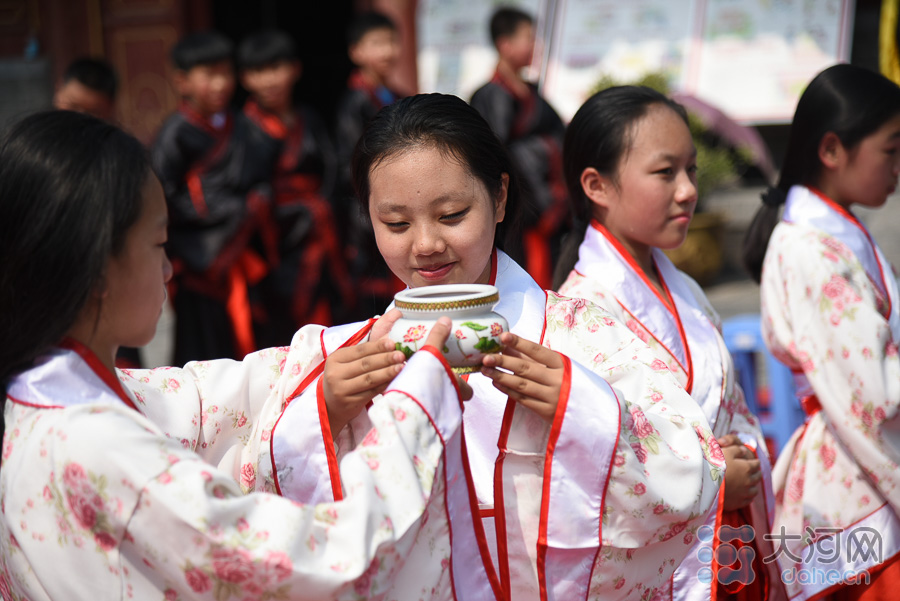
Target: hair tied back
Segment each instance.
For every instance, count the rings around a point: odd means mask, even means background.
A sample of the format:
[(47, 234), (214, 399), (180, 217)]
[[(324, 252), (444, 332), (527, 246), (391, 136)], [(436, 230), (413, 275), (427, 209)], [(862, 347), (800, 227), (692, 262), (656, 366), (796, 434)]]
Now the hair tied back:
[(774, 187), (769, 187), (766, 191), (761, 194), (761, 198), (764, 205), (771, 207), (776, 208), (785, 203), (788, 195), (782, 189)]

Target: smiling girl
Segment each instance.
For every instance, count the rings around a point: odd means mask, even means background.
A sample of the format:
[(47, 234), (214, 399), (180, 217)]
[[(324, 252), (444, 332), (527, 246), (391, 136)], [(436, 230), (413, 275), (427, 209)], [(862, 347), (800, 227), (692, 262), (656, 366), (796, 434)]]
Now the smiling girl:
[[(791, 128), (785, 161), (777, 187), (769, 190), (745, 240), (745, 262), (758, 280), (761, 275), (761, 306), (763, 335), (771, 351), (794, 372), (796, 391), (809, 418), (784, 448), (773, 471), (779, 503), (774, 528), (790, 541), (790, 554), (780, 558), (807, 599), (828, 594), (835, 599), (894, 599), (900, 582), (900, 431), (897, 413), (900, 402), (900, 299), (896, 277), (880, 248), (851, 209), (853, 204), (876, 209), (895, 191), (900, 170), (900, 88), (882, 76), (852, 65), (836, 65), (816, 75), (800, 98)], [(881, 553), (853, 559), (854, 541), (868, 529), (876, 530)], [(797, 573), (816, 574), (818, 569), (839, 576), (828, 581), (797, 578)], [(823, 537), (842, 551), (835, 559), (818, 540)], [(863, 570), (867, 573), (854, 582), (845, 576)]]
[[(473, 599), (622, 599), (662, 595), (716, 497), (724, 461), (701, 411), (644, 343), (600, 308), (585, 301), (545, 292), (501, 249), (520, 211), (517, 183), (506, 151), (478, 112), (456, 97), (436, 94), (406, 98), (381, 111), (358, 144), (353, 163), (355, 187), (373, 226), (379, 249), (395, 275), (411, 287), (457, 283), (489, 283), (498, 287), (501, 299), (494, 309), (508, 320), (512, 332), (503, 334), (504, 353), (485, 358), (483, 370), (467, 379), (475, 393), (464, 414), (466, 465), (446, 468), (471, 484), (469, 497), (452, 496), (448, 499), (451, 552), (420, 544), (405, 576), (431, 574), (434, 584), (422, 597)], [(402, 358), (396, 351), (361, 351), (358, 342), (379, 337), (371, 322), (327, 329), (321, 337), (321, 351), (304, 368), (310, 374), (284, 412), (260, 420), (261, 427), (271, 429), (271, 456), (262, 454), (257, 482), (267, 482), (292, 499), (308, 503), (340, 498), (348, 491), (335, 468), (347, 452), (365, 445), (371, 425), (370, 407), (377, 407)], [(436, 532), (447, 524), (436, 521)]]
[(698, 285), (673, 265), (661, 250), (678, 247), (684, 240), (697, 202), (696, 153), (683, 107), (650, 88), (625, 86), (606, 89), (587, 100), (571, 121), (564, 145), (564, 166), (576, 220), (584, 225), (583, 233), (575, 232), (558, 265), (557, 273), (568, 276), (559, 293), (588, 298), (613, 314), (650, 346), (702, 408), (723, 448), (728, 470), (717, 510), (709, 514), (707, 525), (716, 533), (723, 524), (736, 527), (750, 523), (758, 534), (755, 541), (724, 541), (733, 546), (753, 545), (756, 558), (752, 563), (755, 578), (719, 579), (716, 565), (699, 557), (721, 541), (715, 539), (699, 540), (674, 578), (675, 596), (682, 599), (711, 599), (720, 598), (763, 599), (779, 579), (775, 565), (763, 566), (762, 558), (771, 554), (761, 535), (770, 531), (773, 502), (764, 440), (756, 418), (750, 414), (735, 378), (732, 360), (719, 331), (720, 321)]

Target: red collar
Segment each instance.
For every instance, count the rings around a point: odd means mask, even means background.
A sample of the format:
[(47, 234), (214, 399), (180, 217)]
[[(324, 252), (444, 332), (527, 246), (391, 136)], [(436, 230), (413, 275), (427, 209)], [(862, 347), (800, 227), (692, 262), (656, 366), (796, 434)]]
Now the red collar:
[[(603, 235), (629, 266), (641, 279), (647, 288), (652, 291), (672, 316), (677, 328), (684, 351), (686, 363), (683, 367), (688, 376), (688, 380), (685, 389), (691, 393), (694, 375), (690, 349), (680, 315), (676, 307), (674, 299), (665, 280), (657, 268), (657, 275), (663, 289), (662, 295), (657, 287), (653, 285), (646, 273), (620, 241), (607, 230), (599, 221), (592, 219), (591, 226)], [(636, 321), (641, 321), (632, 314)], [(650, 328), (643, 327), (652, 333)], [(674, 353), (668, 351), (675, 357)]]
[(128, 406), (137, 411), (137, 408), (131, 399), (125, 392), (120, 382), (114, 373), (110, 372), (90, 348), (78, 341), (70, 337), (66, 337), (57, 345), (61, 348), (73, 351), (78, 354), (98, 377)]
[(229, 130), (230, 122), (232, 118), (231, 112), (228, 110), (225, 111), (225, 126), (220, 129), (215, 128), (211, 123), (209, 117), (203, 115), (197, 111), (186, 101), (182, 100), (178, 108), (178, 112), (184, 116), (186, 120), (196, 127), (205, 131), (209, 134), (215, 137), (219, 137), (225, 131)]

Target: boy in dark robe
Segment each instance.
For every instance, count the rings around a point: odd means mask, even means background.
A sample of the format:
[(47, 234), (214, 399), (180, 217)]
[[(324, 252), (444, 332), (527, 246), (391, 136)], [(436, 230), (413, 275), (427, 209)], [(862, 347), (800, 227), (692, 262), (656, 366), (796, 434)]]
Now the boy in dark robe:
[(336, 112), (335, 142), (338, 156), (339, 178), (336, 196), (339, 220), (348, 224), (344, 234), (348, 258), (357, 291), (358, 305), (353, 318), (364, 319), (373, 314), (380, 314), (393, 299), (393, 294), (405, 286), (390, 272), (378, 251), (367, 215), (362, 215), (350, 182), (350, 167), (353, 151), (366, 125), (381, 109), (404, 95), (389, 87), (388, 80), (396, 65), (400, 49), (396, 25), (388, 16), (377, 12), (367, 12), (357, 16), (348, 28), (348, 54), (355, 67), (348, 80), (347, 87), (339, 101)]
[(490, 25), (491, 38), (498, 52), (498, 63), (493, 78), (474, 93), (470, 103), (486, 119), (509, 150), (523, 180), (523, 197), (532, 208), (532, 213), (525, 216), (526, 224), (522, 250), (526, 269), (542, 288), (549, 289), (552, 284), (552, 274), (567, 213), (565, 181), (562, 168), (562, 149), (565, 127), (557, 113), (539, 93), (536, 86), (522, 78), (521, 71), (531, 64), (535, 45), (534, 25), (531, 16), (515, 8), (500, 8), (493, 14)]
[(337, 167), (336, 157), (324, 122), (312, 108), (293, 103), (293, 91), (302, 69), (294, 41), (284, 32), (272, 30), (257, 33), (247, 38), (239, 47), (238, 56), (241, 83), (251, 94), (242, 111), (250, 124), (250, 152), (260, 160), (269, 164), (273, 191), (272, 213), (277, 232), (278, 263), (260, 284), (264, 314), (260, 317), (259, 342), (264, 346), (288, 345), (297, 329), (308, 323), (330, 325), (344, 318), (343, 308), (352, 303), (354, 291), (350, 280), (329, 198), (333, 193)]
[(174, 363), (180, 365), (188, 361), (226, 357), (240, 358), (256, 349), (249, 288), (263, 277), (275, 258), (274, 233), (269, 224), (270, 194), (265, 183), (267, 165), (247, 152), (248, 122), (228, 108), (235, 86), (231, 41), (216, 32), (193, 33), (181, 39), (171, 51), (175, 69), (174, 84), (181, 98), (180, 108), (163, 123), (152, 149), (152, 159), (166, 195), (169, 214), (169, 239), (167, 249), (175, 267), (173, 305), (176, 317)]

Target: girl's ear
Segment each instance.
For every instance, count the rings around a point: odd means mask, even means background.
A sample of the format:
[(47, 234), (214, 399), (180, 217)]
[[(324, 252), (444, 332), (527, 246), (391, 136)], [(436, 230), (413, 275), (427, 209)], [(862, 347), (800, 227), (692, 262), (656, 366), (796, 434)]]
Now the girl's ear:
[(505, 217), (505, 213), (508, 195), (509, 181), (509, 174), (503, 173), (501, 176), (501, 188), (495, 204), (495, 209), (494, 213), (495, 219), (495, 223), (499, 223), (503, 221)]
[(833, 170), (839, 168), (845, 160), (847, 155), (846, 149), (837, 134), (829, 131), (824, 135), (820, 141), (818, 149), (818, 157), (822, 164), (826, 169)]
[(584, 193), (590, 202), (604, 209), (609, 209), (613, 200), (613, 194), (616, 190), (615, 185), (611, 178), (598, 172), (594, 167), (588, 167), (583, 170), (580, 179), (581, 186)]

